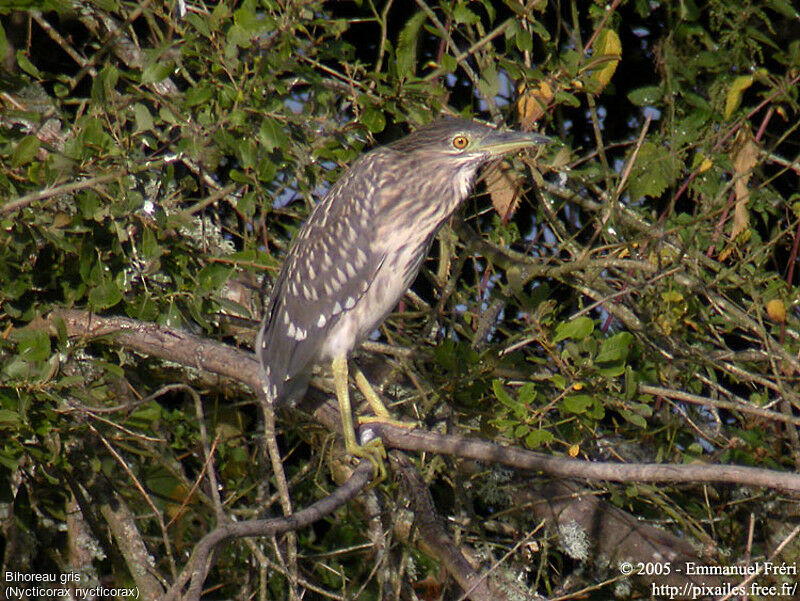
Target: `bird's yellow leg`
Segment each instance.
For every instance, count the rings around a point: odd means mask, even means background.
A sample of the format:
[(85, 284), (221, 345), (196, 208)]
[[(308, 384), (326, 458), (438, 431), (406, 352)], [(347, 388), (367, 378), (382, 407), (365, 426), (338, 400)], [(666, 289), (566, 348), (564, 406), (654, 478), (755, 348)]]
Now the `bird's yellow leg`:
[(332, 360), (332, 370), (334, 378), (334, 386), (339, 406), (346, 452), (351, 455), (367, 458), (372, 462), (375, 468), (376, 482), (382, 481), (386, 476), (386, 469), (383, 461), (386, 455), (382, 442), (379, 438), (373, 439), (365, 445), (360, 445), (356, 438), (348, 386), (348, 367), (346, 357), (337, 357)]
[(359, 422), (382, 422), (401, 427), (411, 428), (415, 428), (419, 425), (413, 422), (409, 422), (393, 419), (390, 413), (361, 370), (356, 366), (354, 366), (354, 378), (357, 386), (375, 413), (375, 417), (363, 417), (359, 418)]
[(390, 413), (363, 373), (361, 369), (354, 365), (354, 378), (357, 386), (371, 407), (376, 416), (380, 418), (384, 418), (388, 421), (392, 421)]

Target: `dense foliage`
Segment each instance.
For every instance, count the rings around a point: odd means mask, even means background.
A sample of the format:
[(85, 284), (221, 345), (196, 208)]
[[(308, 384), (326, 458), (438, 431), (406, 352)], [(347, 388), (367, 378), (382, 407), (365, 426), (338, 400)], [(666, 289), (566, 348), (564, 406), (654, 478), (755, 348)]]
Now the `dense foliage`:
[[(519, 156), (490, 168), (465, 209), (442, 231), (418, 283), (359, 360), (401, 416), (422, 419), (422, 428), (593, 461), (744, 465), (784, 472), (800, 471), (800, 321), (797, 264), (800, 224), (798, 83), (800, 79), (800, 16), (788, 0), (579, 1), (535, 0), (411, 2), (231, 1), (16, 0), (0, 5), (0, 497), (3, 540), (2, 573), (80, 573), (82, 585), (137, 586), (145, 598), (160, 598), (184, 567), (198, 539), (225, 521), (283, 515), (260, 441), (260, 417), (246, 383), (210, 373), (196, 362), (150, 354), (107, 331), (93, 337), (75, 334), (74, 322), (128, 317), (250, 350), (269, 282), (310, 207), (365, 148), (393, 139), (444, 112), (546, 133), (558, 141), (537, 156)], [(507, 597), (624, 598), (663, 582), (660, 574), (621, 579), (618, 561), (653, 562), (659, 547), (650, 537), (665, 528), (698, 563), (732, 565), (771, 558), (792, 563), (800, 554), (797, 497), (774, 487), (578, 480), (568, 489), (530, 472), (436, 454), (410, 454), (447, 532)], [(420, 542), (405, 509), (407, 488), (390, 479), (291, 538), (253, 538), (225, 544), (205, 582), (208, 598), (459, 599), (451, 564)], [(279, 440), (295, 510), (330, 494), (348, 473), (330, 450), (335, 440), (306, 413), (285, 411), (278, 414)], [(578, 490), (591, 491), (550, 515), (540, 509)], [(625, 545), (605, 525), (628, 519)], [(798, 582), (800, 576), (760, 576), (761, 584)]]

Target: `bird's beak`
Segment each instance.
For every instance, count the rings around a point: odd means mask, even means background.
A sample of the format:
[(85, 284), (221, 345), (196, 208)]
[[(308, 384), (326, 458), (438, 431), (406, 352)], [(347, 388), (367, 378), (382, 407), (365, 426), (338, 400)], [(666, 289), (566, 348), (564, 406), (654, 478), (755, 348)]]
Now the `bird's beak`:
[(551, 139), (545, 136), (533, 133), (514, 131), (496, 131), (491, 133), (482, 140), (480, 144), (480, 150), (487, 152), (494, 156), (498, 156), (510, 152), (526, 148), (549, 143)]

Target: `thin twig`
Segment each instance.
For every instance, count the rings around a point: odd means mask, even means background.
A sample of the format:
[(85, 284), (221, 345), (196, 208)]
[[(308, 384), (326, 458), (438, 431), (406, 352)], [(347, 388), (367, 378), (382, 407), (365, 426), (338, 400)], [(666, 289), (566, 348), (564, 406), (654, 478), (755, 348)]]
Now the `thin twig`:
[(116, 179), (122, 175), (118, 172), (113, 173), (73, 182), (33, 192), (26, 195), (10, 201), (0, 207), (0, 215), (6, 215), (20, 209), (25, 207), (34, 202), (63, 194), (67, 194), (92, 187)]

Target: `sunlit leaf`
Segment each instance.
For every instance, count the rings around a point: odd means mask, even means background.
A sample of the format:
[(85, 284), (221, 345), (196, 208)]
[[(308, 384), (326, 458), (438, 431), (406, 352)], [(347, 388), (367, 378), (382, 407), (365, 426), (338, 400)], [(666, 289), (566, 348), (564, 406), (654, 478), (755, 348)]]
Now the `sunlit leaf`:
[(423, 11), (418, 11), (408, 20), (399, 34), (396, 53), (396, 65), (398, 76), (404, 78), (412, 77), (415, 73), (418, 35), (427, 18)]
[(557, 326), (553, 342), (557, 343), (563, 340), (568, 339), (580, 340), (591, 334), (594, 329), (594, 323), (592, 319), (582, 316), (568, 322), (561, 323)]

